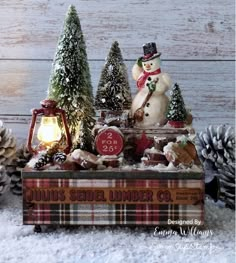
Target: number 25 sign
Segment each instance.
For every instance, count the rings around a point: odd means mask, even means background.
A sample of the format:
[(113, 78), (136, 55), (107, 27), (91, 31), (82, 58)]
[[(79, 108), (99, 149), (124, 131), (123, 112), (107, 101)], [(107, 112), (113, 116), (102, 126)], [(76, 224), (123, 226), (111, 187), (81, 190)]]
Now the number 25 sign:
[(124, 144), (123, 138), (122, 134), (118, 131), (114, 129), (110, 128), (107, 128), (98, 133), (97, 137), (96, 135), (95, 145), (96, 143), (96, 148), (99, 154), (104, 155), (118, 155), (122, 152)]

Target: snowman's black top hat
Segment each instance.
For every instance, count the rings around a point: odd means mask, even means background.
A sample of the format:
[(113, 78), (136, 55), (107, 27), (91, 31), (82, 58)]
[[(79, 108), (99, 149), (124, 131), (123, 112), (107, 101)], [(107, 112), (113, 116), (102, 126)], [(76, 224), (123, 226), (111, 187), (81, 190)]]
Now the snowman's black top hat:
[(160, 56), (161, 54), (161, 53), (157, 51), (156, 45), (155, 42), (149, 42), (151, 43), (147, 43), (143, 45), (143, 49), (144, 55), (142, 58), (142, 60), (143, 62), (148, 61), (152, 59)]

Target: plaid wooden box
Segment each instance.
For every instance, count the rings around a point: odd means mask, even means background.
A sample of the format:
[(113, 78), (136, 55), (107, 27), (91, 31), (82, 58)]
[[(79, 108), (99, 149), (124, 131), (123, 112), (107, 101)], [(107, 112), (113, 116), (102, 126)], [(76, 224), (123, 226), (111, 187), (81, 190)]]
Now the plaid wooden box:
[(29, 172), (25, 170), (22, 174), (23, 180), (23, 224), (43, 225), (47, 224), (74, 225), (177, 225), (181, 224), (194, 225), (204, 225), (204, 207), (203, 203), (204, 193), (204, 187), (203, 174), (191, 172), (181, 173), (171, 172), (159, 173), (155, 171), (120, 171), (118, 170), (106, 171), (33, 171)]

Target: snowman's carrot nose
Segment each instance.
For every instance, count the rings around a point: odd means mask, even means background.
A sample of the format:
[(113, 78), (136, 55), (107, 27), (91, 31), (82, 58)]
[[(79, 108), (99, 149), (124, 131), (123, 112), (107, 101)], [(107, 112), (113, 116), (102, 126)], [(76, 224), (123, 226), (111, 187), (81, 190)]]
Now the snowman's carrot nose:
[(150, 64), (146, 64), (146, 68), (150, 69), (151, 68)]

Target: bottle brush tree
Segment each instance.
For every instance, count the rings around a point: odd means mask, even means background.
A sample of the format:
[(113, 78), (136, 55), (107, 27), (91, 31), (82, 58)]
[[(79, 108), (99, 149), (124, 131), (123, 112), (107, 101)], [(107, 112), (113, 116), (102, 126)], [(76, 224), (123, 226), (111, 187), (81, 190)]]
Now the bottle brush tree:
[(124, 63), (119, 45), (116, 40), (112, 45), (107, 58), (104, 66), (102, 70), (98, 87), (95, 100), (95, 106), (97, 110), (107, 110), (114, 111), (118, 112), (130, 108), (132, 100), (131, 96), (130, 87), (128, 81), (128, 76), (126, 67)]
[(58, 106), (65, 110), (71, 134), (76, 138), (77, 134), (79, 130), (80, 122), (86, 120), (88, 124), (90, 135), (91, 133), (91, 129), (94, 123), (93, 117), (95, 113), (93, 107), (92, 87), (88, 61), (87, 58), (86, 47), (82, 30), (77, 12), (74, 6), (70, 6), (66, 15), (62, 32), (59, 38), (58, 44), (54, 59), (48, 90), (48, 97), (57, 101), (58, 102)]
[(82, 120), (80, 126), (80, 131), (79, 131), (77, 140), (74, 146), (74, 149), (79, 149), (87, 151), (92, 153), (93, 151), (94, 153), (94, 137), (91, 132), (91, 129), (90, 129), (87, 121), (86, 120)]
[(186, 120), (187, 114), (187, 113), (182, 95), (181, 96), (181, 91), (178, 84), (176, 83), (173, 88), (170, 94), (171, 94), (171, 97), (168, 106), (167, 110), (167, 114), (166, 116), (168, 121), (179, 121), (183, 122)]

